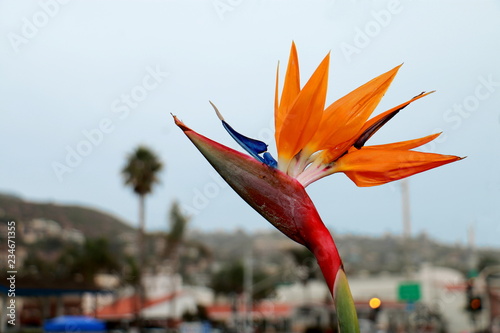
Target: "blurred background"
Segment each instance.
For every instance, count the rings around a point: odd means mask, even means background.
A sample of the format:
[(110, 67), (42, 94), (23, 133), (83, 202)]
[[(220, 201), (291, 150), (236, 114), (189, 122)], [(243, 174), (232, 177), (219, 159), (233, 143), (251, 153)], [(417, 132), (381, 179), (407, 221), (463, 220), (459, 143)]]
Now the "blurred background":
[[(461, 161), (397, 182), (373, 188), (357, 188), (344, 174), (334, 175), (306, 188), (336, 241), (350, 279), (363, 331), (408, 332), (445, 332), (500, 331), (500, 172), (500, 41), (500, 1), (363, 1), (359, 0), (277, 1), (214, 0), (198, 1), (4, 0), (0, 2), (0, 118), (1, 130), (0, 196), (2, 321), (0, 331), (41, 331), (50, 318), (65, 315), (97, 317), (110, 330), (124, 332), (133, 330), (199, 332), (330, 332), (335, 325), (332, 304), (323, 280), (310, 254), (278, 232), (234, 194), (172, 122), (171, 113), (202, 134), (231, 147), (239, 149), (223, 129), (208, 102), (214, 102), (232, 127), (245, 134), (267, 142), (275, 157), (273, 106), (277, 64), (282, 83), (292, 40), (298, 47), (302, 83), (306, 81), (326, 54), (331, 52), (328, 104), (371, 79), (404, 62), (375, 115), (401, 103), (424, 91), (437, 91), (407, 107), (369, 141), (374, 144), (406, 140), (440, 132), (441, 136), (421, 150), (468, 157)], [(145, 178), (138, 174), (139, 165), (147, 165), (149, 172)], [(8, 307), (15, 298), (14, 319)]]

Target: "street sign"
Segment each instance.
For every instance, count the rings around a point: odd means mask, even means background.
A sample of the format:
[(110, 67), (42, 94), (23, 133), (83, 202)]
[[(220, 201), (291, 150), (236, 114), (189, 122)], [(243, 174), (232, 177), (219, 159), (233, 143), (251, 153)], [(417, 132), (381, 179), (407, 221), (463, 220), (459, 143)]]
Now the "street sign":
[(472, 269), (468, 271), (466, 275), (468, 279), (478, 277), (479, 273), (478, 272), (476, 269)]
[(420, 284), (416, 282), (403, 282), (398, 285), (398, 299), (401, 301), (414, 302), (419, 300), (421, 296), (420, 288)]

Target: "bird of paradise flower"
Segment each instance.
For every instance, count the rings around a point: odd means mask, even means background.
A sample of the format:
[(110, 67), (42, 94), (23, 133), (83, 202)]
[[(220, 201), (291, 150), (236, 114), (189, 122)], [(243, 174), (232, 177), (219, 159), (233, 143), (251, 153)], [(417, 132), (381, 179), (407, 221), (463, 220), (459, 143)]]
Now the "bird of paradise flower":
[(434, 134), (421, 138), (388, 144), (368, 146), (364, 145), (378, 130), (407, 105), (429, 94), (422, 93), (395, 107), (370, 118), (371, 115), (390, 85), (400, 67), (400, 65), (368, 82), (325, 108), (329, 63), (329, 53), (323, 60), (305, 85), (301, 88), (296, 46), (293, 42), (291, 50), (282, 92), (279, 99), (279, 81), (277, 72), (274, 109), (275, 131), (278, 159), (274, 159), (268, 151), (265, 143), (239, 134), (224, 119), (216, 107), (212, 104), (225, 129), (252, 157), (217, 143), (195, 132), (174, 116), (175, 122), (223, 178), (245, 201), (274, 226), (290, 238), (308, 248), (316, 257), (335, 304), (340, 332), (359, 332), (356, 310), (340, 256), (333, 239), (304, 188), (315, 181), (331, 174), (341, 172), (345, 174), (358, 186), (374, 186), (397, 180), (461, 159), (456, 156), (420, 152), (413, 150), (435, 139), (440, 134)]

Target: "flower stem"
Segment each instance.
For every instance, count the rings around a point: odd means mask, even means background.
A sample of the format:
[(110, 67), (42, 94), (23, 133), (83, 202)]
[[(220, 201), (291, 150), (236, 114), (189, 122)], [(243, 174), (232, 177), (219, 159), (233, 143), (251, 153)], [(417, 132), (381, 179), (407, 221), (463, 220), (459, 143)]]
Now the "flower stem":
[(339, 328), (339, 332), (344, 333), (359, 333), (359, 325), (356, 310), (349, 286), (347, 278), (344, 271), (342, 261), (333, 239), (326, 226), (322, 223), (316, 223), (314, 230), (308, 230), (309, 234), (305, 238), (313, 241), (307, 243), (307, 247), (314, 253), (333, 298), (338, 320)]

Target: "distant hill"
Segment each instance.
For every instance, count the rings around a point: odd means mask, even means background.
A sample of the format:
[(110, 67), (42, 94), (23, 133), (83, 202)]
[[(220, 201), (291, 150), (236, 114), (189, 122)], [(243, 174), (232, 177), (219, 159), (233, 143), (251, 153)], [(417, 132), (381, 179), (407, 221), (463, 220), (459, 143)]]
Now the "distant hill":
[(133, 228), (117, 218), (103, 212), (93, 209), (79, 206), (61, 205), (50, 203), (36, 203), (25, 201), (21, 198), (10, 195), (0, 194), (0, 221), (13, 220), (17, 222), (29, 221), (35, 218), (41, 218), (53, 220), (59, 223), (64, 228), (73, 228), (81, 231), (88, 237), (92, 238), (102, 236), (112, 238), (119, 234), (133, 231)]
[[(367, 272), (374, 273), (382, 271), (391, 272), (399, 272), (406, 264), (416, 268), (423, 262), (454, 268), (466, 273), (472, 260), (479, 269), (487, 265), (500, 263), (500, 248), (477, 248), (473, 257), (471, 257), (471, 250), (466, 244), (445, 244), (435, 240), (423, 233), (405, 241), (398, 235), (387, 234), (377, 237), (343, 234), (335, 234), (334, 237), (347, 269), (350, 273)], [(106, 213), (90, 208), (49, 203), (33, 203), (12, 195), (0, 194), (0, 223), (12, 220), (19, 222), (29, 221), (36, 218), (42, 218), (56, 221), (64, 228), (73, 228), (82, 232), (88, 238), (103, 237), (116, 240), (118, 235), (134, 232), (134, 228), (117, 218)], [(211, 232), (188, 229), (186, 239), (195, 241), (206, 246), (212, 254), (215, 261), (220, 263), (240, 260), (246, 256), (251, 246), (255, 260), (278, 268), (283, 262), (284, 255), (298, 245), (277, 231), (266, 231), (250, 233), (240, 230)], [(149, 242), (152, 247), (156, 242)], [(161, 233), (158, 239), (163, 239)]]
[[(500, 248), (476, 248), (473, 256), (470, 247), (465, 244), (446, 244), (433, 239), (424, 233), (422, 233), (409, 239), (404, 239), (398, 235), (387, 234), (377, 237), (346, 234), (334, 234), (334, 238), (348, 273), (352, 274), (363, 273), (377, 273), (381, 271), (392, 273), (400, 272), (403, 267), (409, 266), (414, 269), (425, 263), (453, 268), (466, 273), (472, 264), (479, 270), (488, 265), (500, 265)], [(250, 234), (241, 230), (229, 231), (204, 232), (197, 230), (190, 230), (188, 238), (196, 239), (212, 250), (213, 256), (218, 261), (229, 261), (239, 260), (249, 253), (249, 248), (253, 248), (253, 256), (260, 262), (272, 263), (278, 265), (283, 262), (283, 254), (289, 253), (291, 248), (302, 248), (278, 231), (264, 231)]]

